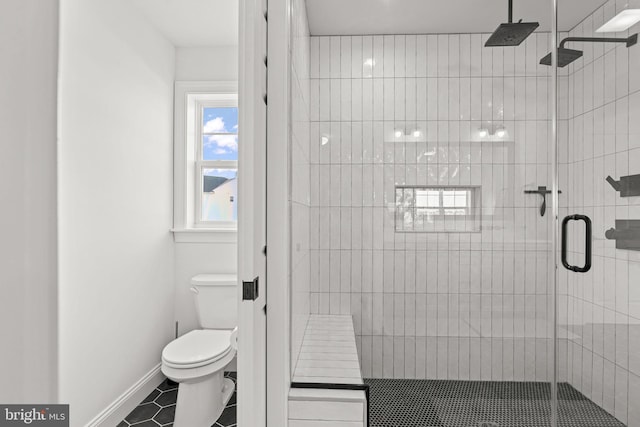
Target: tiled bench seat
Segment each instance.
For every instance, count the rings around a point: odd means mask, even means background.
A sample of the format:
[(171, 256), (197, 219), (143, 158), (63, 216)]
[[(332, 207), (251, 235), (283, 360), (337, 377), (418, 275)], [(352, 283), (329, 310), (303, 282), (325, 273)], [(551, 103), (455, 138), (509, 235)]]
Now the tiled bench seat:
[[(357, 385), (363, 385), (351, 315), (311, 315), (306, 328), (299, 357), (296, 363), (293, 379), (293, 383), (307, 383)], [(291, 388), (289, 396), (289, 427), (366, 427), (366, 399), (365, 392), (361, 390), (331, 390), (319, 388)]]

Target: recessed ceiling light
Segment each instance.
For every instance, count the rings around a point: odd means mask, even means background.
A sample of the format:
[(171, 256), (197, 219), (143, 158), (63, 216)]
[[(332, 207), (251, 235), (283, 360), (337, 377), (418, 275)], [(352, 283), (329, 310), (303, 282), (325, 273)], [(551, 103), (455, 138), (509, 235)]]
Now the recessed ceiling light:
[(398, 138), (402, 137), (403, 133), (401, 130), (396, 130), (395, 133), (395, 137)]
[(329, 142), (329, 138), (326, 136), (322, 136), (321, 139), (321, 145), (325, 145)]
[(612, 32), (619, 32), (624, 31), (628, 29), (640, 21), (640, 9), (626, 9), (619, 13), (606, 23), (595, 31), (599, 33)]
[(480, 138), (484, 138), (488, 136), (489, 132), (488, 129), (487, 129), (481, 128), (483, 129), (479, 129), (479, 133), (478, 133)]
[(421, 133), (419, 130), (414, 130), (413, 135), (413, 137), (417, 137), (416, 138), (420, 137)]

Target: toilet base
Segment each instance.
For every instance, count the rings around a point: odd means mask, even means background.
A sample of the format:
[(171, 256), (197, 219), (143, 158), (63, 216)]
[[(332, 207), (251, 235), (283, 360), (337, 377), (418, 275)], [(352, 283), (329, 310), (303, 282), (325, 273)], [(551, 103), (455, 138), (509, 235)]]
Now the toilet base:
[(224, 378), (222, 370), (197, 381), (193, 382), (179, 382), (177, 401), (174, 422), (174, 427), (210, 427), (217, 421), (233, 393), (235, 386), (234, 382), (230, 379)]

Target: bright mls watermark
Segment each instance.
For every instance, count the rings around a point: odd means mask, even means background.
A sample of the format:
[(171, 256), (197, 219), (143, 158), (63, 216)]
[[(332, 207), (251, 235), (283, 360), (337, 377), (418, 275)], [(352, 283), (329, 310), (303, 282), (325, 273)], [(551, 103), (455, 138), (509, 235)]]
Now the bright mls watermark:
[(61, 427), (69, 427), (69, 405), (57, 404), (59, 405), (0, 405), (0, 427), (24, 426)]

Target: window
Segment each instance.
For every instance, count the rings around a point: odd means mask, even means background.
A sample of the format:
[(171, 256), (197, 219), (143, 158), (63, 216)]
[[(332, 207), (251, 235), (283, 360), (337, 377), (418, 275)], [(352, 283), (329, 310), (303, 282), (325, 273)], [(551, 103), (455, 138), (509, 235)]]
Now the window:
[(174, 176), (174, 235), (177, 241), (219, 241), (220, 236), (229, 241), (234, 240), (237, 227), (237, 215), (238, 193), (237, 181), (238, 161), (238, 121), (237, 84), (233, 82), (176, 82), (175, 95)]
[(397, 186), (395, 198), (396, 206), (395, 224), (396, 232), (475, 232), (480, 231), (479, 199), (480, 187), (462, 187), (450, 186), (431, 187), (409, 186)]
[(198, 183), (196, 199), (196, 217), (195, 224), (201, 226), (219, 226), (223, 224), (231, 225), (237, 221), (237, 171), (238, 149), (238, 108), (230, 102), (207, 103), (198, 103), (199, 128), (197, 161), (196, 170)]

